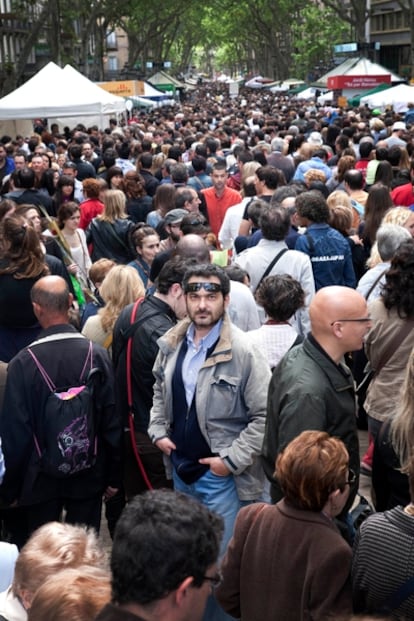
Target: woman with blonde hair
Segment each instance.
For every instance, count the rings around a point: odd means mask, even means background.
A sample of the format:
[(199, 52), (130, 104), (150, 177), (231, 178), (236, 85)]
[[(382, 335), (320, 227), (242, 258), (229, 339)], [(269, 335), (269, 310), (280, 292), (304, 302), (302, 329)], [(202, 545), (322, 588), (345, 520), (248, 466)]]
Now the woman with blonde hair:
[[(401, 226), (409, 231), (410, 235), (414, 237), (414, 212), (405, 207), (393, 207), (386, 212), (381, 222), (381, 226), (385, 224), (395, 224)], [(382, 260), (378, 251), (377, 242), (375, 242), (372, 247), (370, 255), (367, 261), (367, 267), (372, 268), (382, 262)]]
[(128, 219), (126, 212), (126, 198), (124, 192), (120, 190), (107, 190), (104, 195), (104, 209), (103, 213), (92, 220), (86, 232), (87, 242), (92, 245), (92, 260), (95, 261), (101, 258), (109, 258), (120, 264), (126, 264), (133, 259), (135, 254), (130, 242), (129, 235), (134, 225), (132, 221)]
[(133, 267), (122, 265), (117, 265), (108, 272), (103, 281), (99, 291), (101, 296), (105, 303), (104, 307), (98, 310), (98, 314), (88, 318), (82, 330), (82, 334), (94, 342), (99, 344), (110, 350), (112, 343), (112, 332), (116, 321), (123, 308), (132, 303), (140, 297), (145, 296), (145, 288), (142, 281), (137, 272)]
[(287, 445), (277, 458), (275, 474), (284, 492), (284, 498), (275, 505), (256, 503), (241, 509), (236, 520), (233, 536), (222, 564), (222, 581), (214, 593), (224, 610), (235, 618), (273, 621), (277, 610), (277, 617), (286, 621), (320, 621), (330, 618), (341, 618), (352, 611), (350, 578), (351, 550), (336, 527), (334, 519), (343, 509), (348, 498), (350, 485), (355, 481), (355, 474), (349, 470), (349, 456), (342, 441), (320, 431), (304, 431)]
[(9, 621), (27, 621), (27, 611), (31, 606), (36, 592), (46, 580), (61, 570), (68, 568), (76, 568), (85, 565), (107, 569), (108, 564), (106, 555), (98, 540), (96, 533), (81, 526), (75, 526), (67, 523), (49, 522), (36, 530), (22, 548), (16, 561), (15, 570), (12, 586), (0, 595), (0, 615)]

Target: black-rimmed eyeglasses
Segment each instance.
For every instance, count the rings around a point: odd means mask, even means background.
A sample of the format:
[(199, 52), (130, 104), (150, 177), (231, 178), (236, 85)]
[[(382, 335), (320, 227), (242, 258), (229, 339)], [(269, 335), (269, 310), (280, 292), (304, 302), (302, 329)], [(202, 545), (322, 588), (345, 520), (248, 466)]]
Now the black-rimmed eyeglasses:
[(222, 580), (222, 575), (219, 573), (217, 573), (213, 576), (203, 576), (203, 580), (206, 581), (210, 582), (210, 583), (213, 588), (218, 587)]
[(342, 319), (338, 319), (330, 323), (331, 327), (332, 326), (336, 323), (341, 322), (350, 322), (367, 323), (372, 321), (371, 317), (364, 317), (362, 318), (354, 318)]
[(348, 477), (346, 483), (351, 486), (355, 483), (357, 478), (355, 472), (351, 469), (349, 469), (348, 472)]

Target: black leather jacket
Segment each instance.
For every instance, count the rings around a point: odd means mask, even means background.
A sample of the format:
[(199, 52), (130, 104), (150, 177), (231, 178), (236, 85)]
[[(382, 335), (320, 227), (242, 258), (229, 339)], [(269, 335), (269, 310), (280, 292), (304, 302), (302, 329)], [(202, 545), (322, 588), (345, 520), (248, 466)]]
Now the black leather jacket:
[[(137, 327), (134, 331), (132, 353), (132, 378), (134, 421), (136, 431), (147, 433), (150, 410), (152, 406), (154, 377), (152, 373), (152, 369), (159, 349), (157, 341), (162, 336), (176, 323), (177, 319), (171, 307), (157, 297), (151, 296), (145, 298), (139, 307), (136, 316)], [(118, 416), (122, 419), (125, 428), (128, 423), (128, 410), (126, 374), (126, 346), (130, 328), (130, 321), (133, 304), (123, 310), (115, 325), (113, 334), (112, 355), (115, 368), (116, 388), (116, 407)]]
[(87, 243), (93, 246), (91, 255), (92, 261), (97, 261), (98, 259), (105, 258), (111, 259), (120, 264), (127, 264), (135, 258), (136, 254), (129, 238), (131, 230), (134, 226), (133, 222), (128, 219), (117, 219), (112, 223), (97, 218), (93, 218), (86, 232)]

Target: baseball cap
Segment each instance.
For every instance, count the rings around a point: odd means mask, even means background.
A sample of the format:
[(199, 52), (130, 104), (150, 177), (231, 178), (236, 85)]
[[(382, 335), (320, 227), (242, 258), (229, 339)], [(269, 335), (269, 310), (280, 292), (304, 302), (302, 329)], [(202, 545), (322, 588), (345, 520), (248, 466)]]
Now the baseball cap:
[(164, 219), (164, 223), (167, 224), (176, 224), (181, 222), (183, 218), (189, 214), (188, 210), (183, 209), (179, 208), (178, 209), (174, 209), (168, 212), (165, 217)]
[(392, 131), (402, 130), (406, 130), (406, 126), (404, 122), (400, 121), (398, 121), (394, 123), (392, 127)]

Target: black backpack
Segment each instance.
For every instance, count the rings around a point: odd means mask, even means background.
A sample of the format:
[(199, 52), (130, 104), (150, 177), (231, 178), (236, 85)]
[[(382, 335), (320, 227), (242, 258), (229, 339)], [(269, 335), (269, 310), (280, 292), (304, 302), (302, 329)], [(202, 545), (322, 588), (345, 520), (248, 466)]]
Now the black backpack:
[[(95, 406), (95, 395), (97, 383), (101, 378), (101, 370), (97, 368), (92, 368), (93, 358), (93, 346), (91, 341), (79, 380), (79, 385), (74, 386), (56, 387), (48, 374), (30, 347), (27, 349), (50, 392), (46, 401), (42, 417), (41, 440), (33, 433), (35, 447), (39, 457), (41, 470), (46, 473), (55, 477), (64, 478), (90, 468), (96, 463), (97, 445)], [(69, 335), (59, 335), (60, 338), (73, 337)]]

